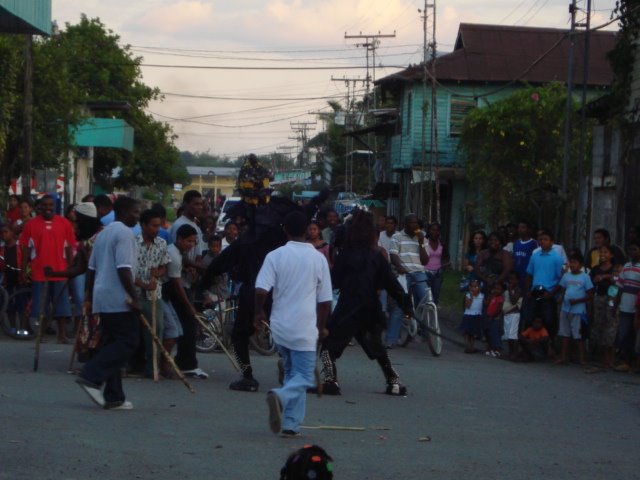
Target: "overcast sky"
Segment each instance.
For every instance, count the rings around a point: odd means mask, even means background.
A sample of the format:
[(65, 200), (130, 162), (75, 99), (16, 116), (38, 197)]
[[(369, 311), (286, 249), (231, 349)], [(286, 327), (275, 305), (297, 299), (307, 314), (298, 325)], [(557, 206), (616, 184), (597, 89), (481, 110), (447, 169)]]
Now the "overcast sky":
[[(424, 6), (423, 0), (84, 0), (53, 0), (53, 17), (62, 28), (65, 23), (77, 23), (82, 12), (91, 18), (96, 17), (121, 37), (122, 43), (133, 45), (135, 54), (144, 57), (144, 81), (166, 93), (164, 100), (151, 105), (149, 110), (159, 120), (169, 122), (178, 136), (177, 145), (181, 150), (204, 151), (234, 157), (240, 154), (253, 152), (261, 154), (297, 146), (290, 123), (316, 121), (309, 112), (327, 110), (327, 99), (343, 100), (347, 92), (344, 81), (331, 81), (336, 78), (365, 76), (365, 49), (356, 45), (360, 40), (345, 40), (345, 34), (396, 34), (395, 38), (382, 38), (377, 53), (376, 79), (399, 70), (395, 67), (419, 62), (422, 57), (422, 21), (418, 9)], [(569, 28), (568, 0), (440, 0), (437, 4), (437, 40), (439, 53), (451, 51), (460, 22)], [(594, 0), (593, 26), (609, 20), (615, 0)], [(176, 68), (177, 65), (232, 67), (306, 67), (298, 70), (261, 70)], [(308, 67), (332, 67), (311, 71)], [(315, 132), (323, 127), (318, 121)]]

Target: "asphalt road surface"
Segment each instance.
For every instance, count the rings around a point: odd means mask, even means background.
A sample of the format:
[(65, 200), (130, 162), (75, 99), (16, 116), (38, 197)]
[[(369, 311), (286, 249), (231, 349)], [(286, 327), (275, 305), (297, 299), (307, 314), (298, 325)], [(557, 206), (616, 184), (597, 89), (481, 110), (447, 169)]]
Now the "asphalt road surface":
[(392, 359), (410, 392), (406, 399), (385, 396), (383, 379), (377, 365), (367, 359), (358, 346), (349, 348), (338, 364), (343, 396), (308, 396), (306, 426), (363, 427), (363, 431), (304, 429), (302, 439), (281, 439), (268, 430), (265, 392), (276, 384), (276, 358), (253, 355), (254, 369), (261, 384), (259, 393), (233, 392), (226, 386), (237, 377), (223, 354), (199, 355), (201, 367), (211, 374), (209, 380), (192, 380), (197, 393), (191, 394), (180, 382), (126, 378), (125, 391), (136, 408), (131, 411), (103, 411), (92, 404), (66, 371), (70, 347), (44, 343), (38, 373), (31, 372), (34, 345), (0, 337), (0, 479), (276, 479), (288, 453), (307, 443), (322, 445), (333, 457), (335, 479), (521, 479), (552, 478), (563, 479), (640, 478), (638, 447), (640, 440), (640, 375), (613, 373), (585, 374), (579, 366), (553, 367), (548, 364), (517, 364), (477, 355), (464, 355), (460, 348), (445, 342), (442, 357), (433, 359), (424, 343), (412, 343), (408, 348), (391, 350)]

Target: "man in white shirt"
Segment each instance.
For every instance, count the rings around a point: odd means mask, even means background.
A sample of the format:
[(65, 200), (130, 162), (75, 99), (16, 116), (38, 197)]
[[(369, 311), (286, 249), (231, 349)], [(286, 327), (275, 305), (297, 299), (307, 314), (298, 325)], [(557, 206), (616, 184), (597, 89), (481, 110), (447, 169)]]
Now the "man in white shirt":
[(270, 391), (267, 396), (270, 413), (270, 429), (284, 437), (300, 436), (299, 429), (305, 415), (306, 389), (313, 386), (318, 338), (326, 335), (325, 323), (330, 311), (332, 296), (330, 275), (326, 258), (305, 241), (305, 234), (309, 221), (303, 213), (293, 211), (284, 218), (284, 228), (289, 240), (286, 245), (275, 250), (267, 255), (256, 280), (255, 309), (255, 327), (261, 329), (267, 320), (265, 305), (269, 292), (273, 290), (273, 303), (270, 320), (270, 328), (284, 365), (284, 383), (282, 387)]

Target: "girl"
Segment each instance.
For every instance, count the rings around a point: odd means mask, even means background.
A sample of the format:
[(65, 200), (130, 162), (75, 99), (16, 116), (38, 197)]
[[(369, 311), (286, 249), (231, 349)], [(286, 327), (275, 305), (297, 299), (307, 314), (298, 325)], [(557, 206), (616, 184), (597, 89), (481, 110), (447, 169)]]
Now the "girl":
[(591, 270), (590, 275), (595, 288), (595, 292), (593, 304), (594, 309), (593, 314), (593, 323), (591, 329), (591, 339), (596, 345), (602, 349), (602, 367), (609, 368), (613, 367), (614, 357), (614, 345), (618, 324), (617, 317), (608, 305), (609, 293), (609, 288), (615, 284), (615, 278), (622, 265), (614, 265), (614, 259), (615, 253), (610, 245), (602, 245), (599, 250), (600, 259), (600, 263)]
[(469, 354), (479, 352), (474, 347), (475, 339), (482, 337), (482, 313), (484, 297), (480, 290), (480, 283), (476, 278), (469, 283), (469, 291), (465, 294), (464, 301), (464, 313), (462, 322), (460, 328), (464, 336), (466, 347), (464, 352)]
[(465, 274), (460, 283), (460, 291), (463, 292), (467, 291), (471, 280), (477, 279), (475, 272), (475, 265), (479, 252), (487, 248), (487, 237), (484, 231), (478, 230), (471, 237), (468, 244), (468, 249), (462, 261), (462, 269)]
[(501, 334), (500, 336), (503, 302), (504, 304), (503, 287), (501, 283), (496, 282), (490, 289), (490, 296), (485, 299), (486, 306), (485, 323), (484, 327), (488, 345), (485, 355), (493, 357), (500, 357), (502, 349)]
[(425, 266), (425, 270), (427, 275), (429, 285), (432, 291), (434, 304), (438, 304), (443, 280), (442, 273), (443, 267), (448, 264), (447, 255), (443, 244), (440, 239), (441, 228), (439, 223), (432, 223), (427, 229), (428, 238), (424, 247), (428, 256), (428, 262)]
[(329, 255), (329, 245), (322, 237), (321, 230), (318, 223), (313, 220), (309, 225), (307, 229), (307, 239), (308, 243), (312, 244), (319, 252), (323, 254), (329, 263), (329, 266), (331, 266)]

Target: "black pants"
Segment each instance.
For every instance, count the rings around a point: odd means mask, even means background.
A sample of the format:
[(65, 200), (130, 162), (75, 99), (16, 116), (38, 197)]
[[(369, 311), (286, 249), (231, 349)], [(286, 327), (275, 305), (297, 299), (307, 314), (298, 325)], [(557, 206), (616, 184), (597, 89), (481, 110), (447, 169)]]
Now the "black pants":
[(544, 327), (546, 328), (551, 338), (554, 339), (558, 331), (558, 305), (556, 299), (553, 297), (535, 300), (537, 299), (524, 298), (523, 309), (524, 322), (521, 321), (520, 330), (530, 327), (535, 317), (542, 318)]
[(342, 305), (338, 304), (328, 324), (329, 336), (322, 341), (322, 350), (328, 350), (331, 354), (332, 358), (336, 359), (340, 357), (352, 338), (356, 339), (369, 359), (373, 360), (385, 356), (387, 352), (382, 342), (382, 333), (385, 327), (385, 320), (384, 315), (380, 308), (379, 304), (364, 305), (359, 307), (352, 305)]
[(127, 363), (137, 346), (139, 339), (139, 321), (133, 312), (122, 312), (120, 313), (101, 313), (102, 343), (96, 355), (85, 365), (80, 376), (89, 382), (99, 385), (105, 384), (104, 397), (106, 402), (120, 402), (125, 400), (125, 395), (122, 387), (121, 370)]
[[(171, 288), (163, 288), (163, 297), (168, 298), (173, 306), (177, 314), (183, 330), (183, 335), (177, 340), (177, 352), (175, 357), (175, 361), (180, 370), (192, 370), (198, 367), (196, 355), (197, 321), (188, 307), (186, 307)], [(190, 299), (190, 293), (189, 289), (184, 290)]]

